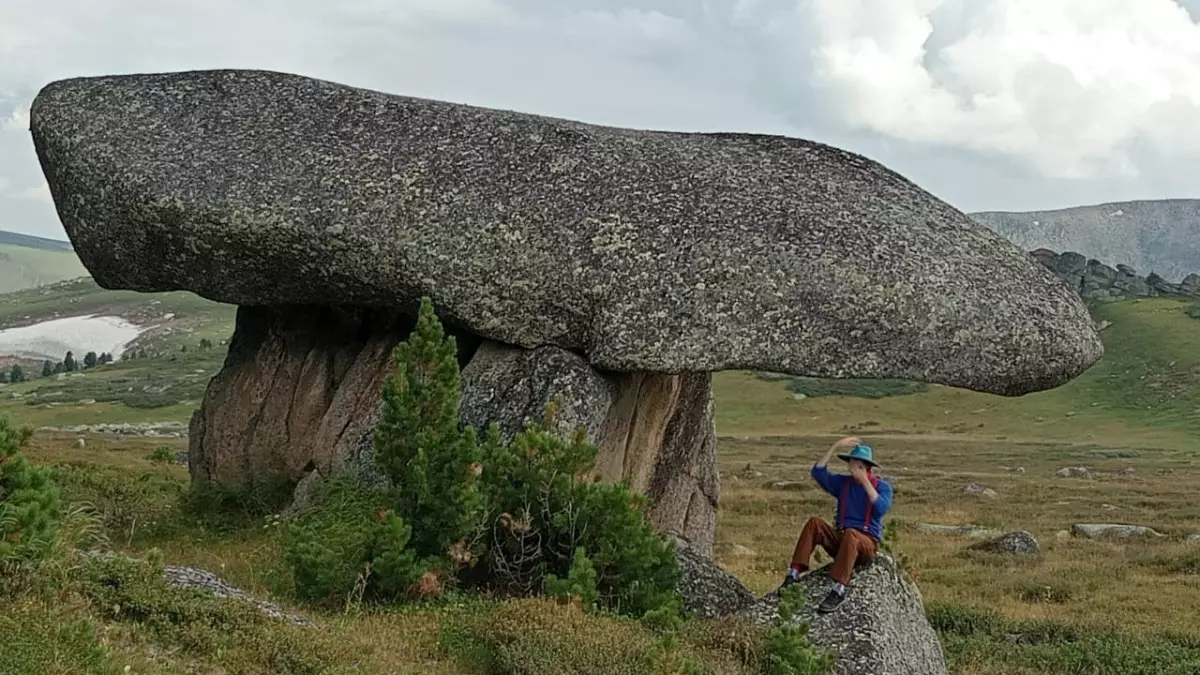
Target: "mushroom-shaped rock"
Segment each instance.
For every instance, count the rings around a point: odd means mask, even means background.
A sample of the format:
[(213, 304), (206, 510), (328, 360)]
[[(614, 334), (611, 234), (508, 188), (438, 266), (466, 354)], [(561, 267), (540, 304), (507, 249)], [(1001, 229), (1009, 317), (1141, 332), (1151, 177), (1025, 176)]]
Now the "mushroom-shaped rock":
[(145, 291), (189, 290), (215, 300), (242, 305), (341, 304), (408, 308), (421, 295), (430, 295), (445, 314), (480, 336), (526, 348), (552, 344), (580, 353), (601, 370), (672, 372), (743, 368), (814, 376), (899, 377), (1012, 395), (1059, 386), (1098, 359), (1102, 346), (1082, 301), (1073, 290), (1029, 255), (877, 162), (822, 144), (787, 137), (722, 133), (673, 133), (623, 129), (394, 95), (277, 72), (220, 70), (70, 79), (49, 84), (37, 95), (30, 113), (34, 142), (61, 219), (82, 261), (101, 286)]
[(189, 468), (194, 482), (230, 485), (269, 473), (295, 481), (367, 458), (390, 351), (409, 331), (418, 298), (429, 296), (460, 343), (464, 417), (516, 428), (546, 401), (559, 399), (564, 422), (581, 424), (600, 447), (599, 473), (627, 479), (653, 497), (655, 523), (688, 536), (702, 554), (710, 553), (717, 495), (710, 372), (734, 368), (814, 376), (907, 378), (1015, 396), (1059, 385), (1088, 368), (1102, 354), (1095, 328), (1076, 292), (1031, 257), (879, 163), (817, 142), (763, 135), (629, 130), (388, 94), (277, 72), (221, 70), (71, 79), (50, 84), (37, 95), (30, 114), (34, 144), (62, 221), (82, 261), (101, 286), (142, 291), (186, 290), (240, 306), (231, 351), (189, 427)]

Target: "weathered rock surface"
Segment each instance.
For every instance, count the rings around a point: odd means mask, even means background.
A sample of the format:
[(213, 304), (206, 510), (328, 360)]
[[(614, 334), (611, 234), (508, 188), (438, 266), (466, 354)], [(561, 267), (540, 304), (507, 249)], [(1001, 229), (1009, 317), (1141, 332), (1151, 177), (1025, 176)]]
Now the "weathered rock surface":
[(1178, 283), (1172, 283), (1152, 271), (1147, 277), (1140, 276), (1135, 269), (1127, 265), (1119, 264), (1114, 268), (1101, 262), (1070, 251), (1060, 253), (1043, 248), (1032, 251), (1032, 256), (1063, 279), (1084, 298), (1102, 300), (1112, 300), (1142, 297), (1200, 297), (1200, 274), (1189, 273)]
[(487, 421), (497, 421), (505, 438), (517, 434), (528, 420), (542, 420), (547, 404), (553, 400), (556, 410), (552, 428), (566, 436), (583, 426), (591, 442), (598, 446), (596, 473), (606, 481), (628, 480), (631, 488), (652, 498), (651, 519), (661, 530), (677, 532), (688, 538), (695, 549), (711, 556), (719, 491), (710, 374), (598, 373), (580, 356), (554, 346), (528, 350), (484, 342), (462, 371), (463, 395), (460, 414), (463, 422), (481, 426)]
[(1079, 295), (1021, 250), (877, 162), (835, 148), (799, 139), (742, 134), (690, 134), (627, 130), (380, 93), (293, 75), (258, 71), (203, 71), (74, 79), (51, 83), (36, 97), (30, 114), (34, 143), (62, 221), (83, 263), (102, 287), (150, 291), (186, 289), (215, 300), (247, 306), (342, 305), (412, 309), (419, 295), (430, 295), (448, 318), (481, 337), (527, 348), (555, 345), (581, 354), (602, 370), (668, 372), (752, 369), (812, 376), (899, 377), (1014, 395), (1061, 385), (1097, 361), (1103, 348)]
[(1092, 473), (1087, 467), (1064, 467), (1056, 472), (1056, 476), (1060, 478), (1073, 478), (1090, 479), (1094, 477)]
[(685, 541), (676, 537), (676, 556), (682, 574), (678, 590), (683, 599), (684, 609), (703, 619), (711, 619), (735, 614), (755, 602), (757, 598), (735, 577), (726, 571), (705, 554), (698, 552)]
[(996, 538), (974, 544), (968, 547), (968, 550), (978, 551), (988, 553), (1023, 555), (1040, 555), (1040, 547), (1035, 537), (1027, 531), (1016, 531), (1007, 533)]
[[(814, 644), (836, 651), (838, 656), (834, 671), (839, 675), (945, 675), (948, 671), (938, 636), (926, 618), (919, 589), (902, 575), (890, 557), (881, 554), (871, 566), (856, 571), (850, 582), (847, 599), (837, 611), (826, 615), (818, 614), (815, 609), (828, 591), (830, 581), (824, 568), (801, 582), (808, 602), (794, 620), (810, 622), (809, 638)], [(743, 610), (742, 614), (762, 623), (778, 621), (778, 594), (773, 592)]]
[(965, 485), (961, 488), (963, 492), (979, 495), (988, 498), (995, 498), (999, 495), (995, 490), (975, 483), (970, 483)]
[(235, 588), (214, 574), (201, 569), (175, 566), (165, 566), (163, 575), (168, 584), (178, 587), (207, 590), (213, 592), (217, 597), (238, 599), (250, 603), (268, 617), (285, 621), (304, 627), (314, 627), (310, 621), (302, 617), (290, 614), (274, 604), (258, 599), (242, 590)]
[(1072, 536), (1096, 540), (1103, 539), (1157, 538), (1166, 536), (1148, 527), (1136, 525), (1120, 524), (1073, 524), (1071, 530)]

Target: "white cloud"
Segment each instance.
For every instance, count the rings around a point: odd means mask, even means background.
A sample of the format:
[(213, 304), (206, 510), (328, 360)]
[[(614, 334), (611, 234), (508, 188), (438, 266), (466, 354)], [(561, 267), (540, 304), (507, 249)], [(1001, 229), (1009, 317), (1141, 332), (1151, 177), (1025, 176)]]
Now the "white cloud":
[(1200, 27), (1179, 3), (1164, 0), (812, 0), (811, 10), (817, 36), (814, 77), (818, 86), (833, 92), (839, 111), (849, 123), (900, 139), (944, 144), (1012, 156), (1051, 176), (1086, 176), (1115, 172), (1134, 173), (1137, 150), (1150, 150), (1165, 156), (1200, 156)]
[[(981, 175), (1006, 182), (1006, 196), (1038, 192), (1042, 208), (1055, 189), (1075, 200), (1164, 195), (1194, 188), (1182, 167), (1200, 159), (1200, 27), (1182, 6), (1199, 0), (562, 0), (151, 0), (0, 0), (0, 128), (22, 133), (0, 133), (0, 175), (23, 187), (42, 178), (26, 129), (29, 102), (39, 88), (54, 79), (83, 75), (231, 67), (279, 69), (386, 91), (628, 126), (688, 130), (751, 131), (806, 136), (867, 153), (921, 180), (954, 203), (991, 192), (977, 186)], [(0, 215), (54, 229), (54, 211), (45, 200), (18, 199), (11, 191), (0, 199)], [(986, 207), (1023, 208), (1028, 204), (992, 203)]]

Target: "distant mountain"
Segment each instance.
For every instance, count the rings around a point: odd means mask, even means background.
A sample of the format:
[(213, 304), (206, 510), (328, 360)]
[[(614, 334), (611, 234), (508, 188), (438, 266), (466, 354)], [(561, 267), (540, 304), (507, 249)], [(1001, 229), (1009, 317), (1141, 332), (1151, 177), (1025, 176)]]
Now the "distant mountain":
[(4, 231), (0, 231), (0, 294), (46, 285), (64, 280), (87, 276), (88, 273), (74, 252), (69, 242)]
[(985, 212), (970, 214), (977, 221), (1027, 250), (1045, 248), (1057, 251), (1074, 251), (1112, 265), (1126, 264), (1144, 275), (1155, 273), (1175, 283), (1190, 273), (1200, 271), (1200, 198), (1120, 202), (1036, 212)]
[(0, 245), (7, 245), (53, 251), (73, 252), (73, 245), (67, 241), (51, 239), (0, 230)]

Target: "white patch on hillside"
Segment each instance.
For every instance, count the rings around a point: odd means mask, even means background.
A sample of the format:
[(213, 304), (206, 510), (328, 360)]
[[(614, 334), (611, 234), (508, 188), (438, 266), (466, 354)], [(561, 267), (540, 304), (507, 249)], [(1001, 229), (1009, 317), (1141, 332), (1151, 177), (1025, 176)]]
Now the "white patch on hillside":
[(54, 319), (27, 326), (0, 330), (0, 356), (9, 356), (28, 359), (60, 361), (69, 350), (80, 361), (87, 352), (108, 353), (119, 359), (129, 344), (148, 328), (138, 326), (119, 317), (89, 315)]

